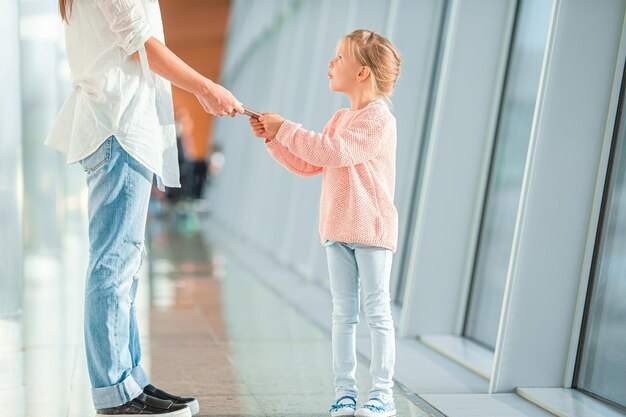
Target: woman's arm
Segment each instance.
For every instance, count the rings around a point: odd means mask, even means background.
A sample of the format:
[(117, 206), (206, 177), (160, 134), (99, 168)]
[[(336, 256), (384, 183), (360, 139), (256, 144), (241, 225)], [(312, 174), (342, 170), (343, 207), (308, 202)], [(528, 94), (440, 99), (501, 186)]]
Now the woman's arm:
[(242, 105), (229, 91), (198, 73), (178, 57), (162, 43), (151, 35), (151, 30), (140, 0), (95, 0), (115, 37), (117, 45), (139, 62), (139, 48), (145, 46), (149, 64), (152, 70), (175, 85), (194, 94), (207, 112), (219, 116), (244, 112)]
[[(146, 52), (150, 68), (156, 73), (178, 87), (194, 94), (207, 112), (219, 116), (237, 113), (244, 114), (243, 106), (228, 90), (200, 74), (188, 65), (155, 37), (150, 37), (145, 43)], [(135, 51), (133, 58), (139, 61), (139, 53)]]

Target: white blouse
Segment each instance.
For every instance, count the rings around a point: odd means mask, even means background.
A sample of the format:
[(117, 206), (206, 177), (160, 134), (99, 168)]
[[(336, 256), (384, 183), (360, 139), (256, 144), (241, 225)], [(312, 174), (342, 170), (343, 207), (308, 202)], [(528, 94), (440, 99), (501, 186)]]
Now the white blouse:
[[(69, 22), (65, 24), (65, 40), (73, 90), (63, 106), (45, 143), (67, 155), (67, 163), (71, 164), (81, 160), (93, 153), (108, 137), (114, 135), (128, 153), (157, 176), (159, 187), (180, 187), (171, 87), (169, 82), (149, 70), (144, 44), (152, 35), (164, 43), (164, 36), (158, 0), (74, 0)], [(140, 63), (130, 56), (138, 50), (140, 54)]]

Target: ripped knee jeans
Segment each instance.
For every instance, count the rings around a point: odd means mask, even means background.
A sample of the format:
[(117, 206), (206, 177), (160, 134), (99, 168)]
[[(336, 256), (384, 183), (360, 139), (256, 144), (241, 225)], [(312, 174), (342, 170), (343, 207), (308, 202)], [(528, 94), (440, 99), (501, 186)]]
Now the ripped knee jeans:
[(137, 275), (143, 259), (145, 226), (153, 174), (128, 154), (112, 135), (97, 150), (80, 162), (86, 174), (88, 189), (88, 205), (90, 254), (85, 287), (84, 330), (88, 367), (95, 409), (114, 407), (125, 403), (137, 397), (148, 383), (147, 377), (140, 365), (141, 353), (134, 305), (138, 283)]

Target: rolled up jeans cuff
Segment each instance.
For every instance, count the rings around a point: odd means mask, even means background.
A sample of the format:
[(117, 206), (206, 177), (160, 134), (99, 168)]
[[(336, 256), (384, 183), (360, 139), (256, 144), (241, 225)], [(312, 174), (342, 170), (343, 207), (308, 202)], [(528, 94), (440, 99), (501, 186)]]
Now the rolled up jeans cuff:
[[(122, 405), (138, 397), (143, 391), (143, 387), (135, 378), (133, 374), (138, 367), (136, 367), (122, 382), (111, 386), (92, 389), (92, 395), (94, 406), (97, 410), (115, 407)], [(142, 373), (144, 378), (146, 374), (141, 371), (136, 371)]]
[(136, 366), (136, 367), (132, 369), (131, 374), (139, 386), (140, 386), (142, 390), (149, 384), (149, 379), (147, 375), (141, 366)]

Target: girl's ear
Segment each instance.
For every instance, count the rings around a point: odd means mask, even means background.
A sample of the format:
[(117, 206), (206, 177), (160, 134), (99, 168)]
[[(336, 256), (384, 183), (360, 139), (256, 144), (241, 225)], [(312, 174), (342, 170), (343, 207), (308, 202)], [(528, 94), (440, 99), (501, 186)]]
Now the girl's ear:
[(369, 77), (370, 73), (371, 73), (369, 68), (365, 66), (362, 66), (359, 71), (357, 75), (357, 80), (360, 81), (366, 80)]

